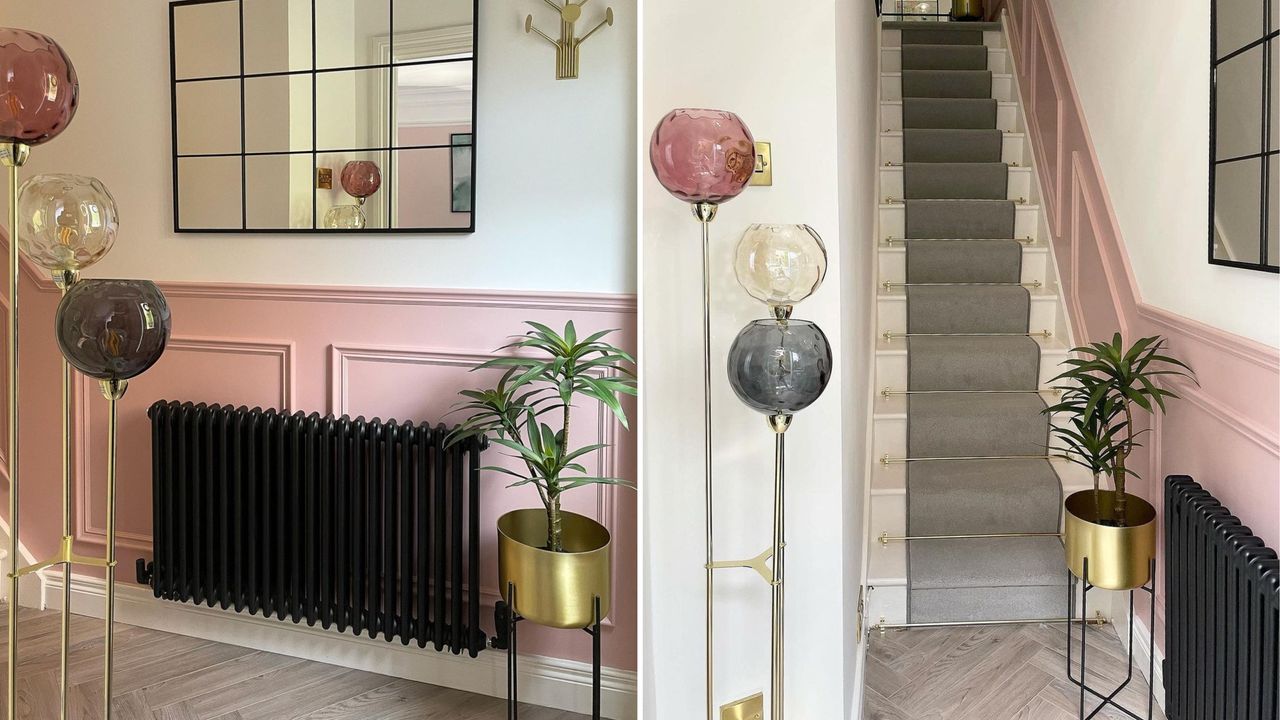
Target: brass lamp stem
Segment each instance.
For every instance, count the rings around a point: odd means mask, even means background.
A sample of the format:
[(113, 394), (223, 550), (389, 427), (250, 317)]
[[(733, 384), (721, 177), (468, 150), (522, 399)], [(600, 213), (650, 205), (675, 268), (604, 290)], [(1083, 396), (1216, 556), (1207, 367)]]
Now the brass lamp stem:
[(8, 601), (7, 694), (7, 720), (16, 720), (17, 619), (19, 580), (17, 573), (19, 560), (19, 441), (18, 331), (19, 257), (18, 229), (19, 169), (29, 157), (30, 146), (20, 143), (10, 142), (0, 145), (0, 163), (8, 169), (9, 197), (8, 220), (9, 235), (9, 292), (7, 366), (8, 372), (8, 425), (7, 460), (9, 476), (9, 500), (10, 542), (9, 546), (10, 584)]
[(701, 226), (702, 256), (704, 393), (704, 459), (705, 495), (706, 603), (706, 695), (708, 720), (714, 720), (715, 712), (714, 689), (714, 571), (712, 567), (714, 560), (714, 536), (713, 531), (714, 505), (712, 426), (711, 324), (710, 255), (709, 247), (710, 239), (709, 226), (716, 216), (717, 204), (708, 202), (694, 203), (692, 209)]
[(127, 391), (127, 381), (117, 380), (105, 380), (100, 382), (103, 394), (109, 401), (107, 488), (107, 514), (105, 567), (106, 583), (106, 609), (104, 623), (104, 716), (105, 720), (111, 720), (112, 715), (113, 655), (114, 651), (113, 632), (115, 613), (116, 524), (117, 439), (118, 435), (118, 401)]
[(783, 720), (784, 710), (785, 649), (784, 637), (785, 615), (785, 588), (784, 584), (785, 558), (785, 432), (789, 428), (792, 416), (783, 414), (769, 416), (769, 425), (775, 432), (775, 471), (773, 537), (773, 566), (771, 616), (772, 623), (771, 682), (771, 720)]
[[(63, 504), (62, 526), (63, 542), (69, 546), (73, 537), (73, 454), (72, 370), (68, 360), (62, 358), (62, 456)], [(72, 563), (63, 563), (60, 664), (60, 695), (59, 720), (67, 720), (69, 703), (69, 651), (71, 627), (71, 583)], [(78, 279), (78, 272), (73, 269), (53, 273), (53, 278), (64, 296)]]

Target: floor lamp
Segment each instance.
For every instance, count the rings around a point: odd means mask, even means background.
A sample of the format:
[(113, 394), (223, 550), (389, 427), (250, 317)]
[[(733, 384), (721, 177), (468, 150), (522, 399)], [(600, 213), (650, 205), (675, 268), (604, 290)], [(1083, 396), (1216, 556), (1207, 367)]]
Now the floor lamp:
[[(60, 658), (60, 718), (67, 720), (69, 704), (70, 582), (72, 566), (102, 567), (106, 577), (103, 714), (110, 720), (113, 661), (117, 407), (130, 379), (150, 367), (161, 355), (169, 335), (170, 317), (164, 297), (151, 282), (131, 280), (80, 280), (80, 271), (101, 259), (112, 248), (118, 227), (116, 208), (110, 193), (97, 179), (68, 175), (40, 175), (19, 186), (19, 171), (29, 158), (31, 148), (53, 139), (71, 122), (78, 106), (78, 82), (74, 68), (63, 50), (49, 37), (21, 29), (0, 28), (0, 160), (8, 175), (9, 298), (8, 319), (8, 449), (10, 544), (6, 718), (15, 720), (18, 653), (18, 597), (21, 578), (58, 565), (64, 571)], [(58, 553), (48, 559), (20, 568), (19, 357), (18, 349), (19, 321), (20, 252), (49, 271), (63, 295), (55, 318), (55, 332), (62, 355), (62, 535)], [(73, 367), (98, 380), (109, 403), (106, 552), (103, 557), (86, 557), (74, 553), (72, 429)]]
[[(710, 224), (715, 218), (720, 204), (734, 198), (747, 187), (755, 168), (755, 144), (750, 131), (738, 116), (728, 111), (686, 108), (673, 110), (663, 117), (651, 136), (650, 161), (655, 175), (662, 186), (675, 197), (690, 204), (701, 229), (702, 251), (704, 424), (705, 538), (706, 606), (706, 720), (715, 719), (714, 682), (714, 570), (725, 567), (742, 567), (744, 562), (719, 563), (714, 560), (714, 498), (712, 440), (712, 408), (710, 307), (711, 303), (709, 254)], [(767, 558), (759, 558), (753, 566), (768, 579)]]
[(728, 379), (735, 393), (746, 406), (765, 414), (775, 439), (773, 530), (772, 543), (766, 554), (772, 556), (771, 591), (771, 670), (770, 693), (771, 720), (784, 720), (785, 676), (785, 433), (791, 427), (793, 416), (816, 401), (827, 387), (832, 373), (832, 351), (824, 332), (814, 323), (792, 317), (794, 304), (810, 296), (824, 280), (827, 264), (825, 248), (818, 234), (807, 225), (757, 225), (750, 226), (738, 245), (734, 267), (738, 281), (751, 296), (771, 307), (771, 318), (752, 321), (739, 332), (730, 349), (727, 364)]

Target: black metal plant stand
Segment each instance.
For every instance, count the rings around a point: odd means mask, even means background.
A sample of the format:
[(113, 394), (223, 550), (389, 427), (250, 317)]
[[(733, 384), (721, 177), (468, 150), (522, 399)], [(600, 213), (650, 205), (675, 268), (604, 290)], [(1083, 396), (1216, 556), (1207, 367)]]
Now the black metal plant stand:
[[(495, 649), (508, 649), (507, 687), (508, 707), (508, 720), (518, 720), (517, 643), (517, 624), (524, 619), (514, 609), (516, 602), (516, 588), (514, 584), (508, 584), (508, 596), (510, 603), (499, 600), (495, 608), (495, 617), (499, 635), (493, 639), (492, 645)], [(593, 651), (592, 674), (592, 720), (601, 720), (601, 670), (602, 666), (601, 645), (601, 600), (597, 595), (594, 599), (594, 622), (582, 630), (592, 636)]]
[[(1149, 663), (1148, 678), (1154, 677), (1155, 594), (1156, 561), (1150, 560), (1150, 580), (1148, 585), (1129, 590), (1129, 608), (1127, 670), (1125, 679), (1109, 694), (1104, 695), (1086, 684), (1087, 593), (1094, 587), (1089, 581), (1089, 560), (1086, 556), (1083, 560), (1083, 579), (1078, 579), (1068, 569), (1068, 618), (1074, 618), (1075, 589), (1078, 582), (1083, 582), (1080, 605), (1080, 675), (1078, 679), (1072, 675), (1072, 629), (1077, 623), (1069, 620), (1067, 624), (1067, 676), (1080, 689), (1079, 708), (1079, 720), (1088, 720), (1094, 717), (1108, 705), (1136, 720), (1145, 720), (1141, 716), (1118, 704), (1115, 699), (1132, 680), (1135, 613), (1134, 608), (1134, 593), (1140, 589), (1150, 594)], [(1148, 681), (1146, 720), (1151, 720), (1154, 701), (1154, 689)], [(1101, 700), (1086, 716), (1086, 692)]]

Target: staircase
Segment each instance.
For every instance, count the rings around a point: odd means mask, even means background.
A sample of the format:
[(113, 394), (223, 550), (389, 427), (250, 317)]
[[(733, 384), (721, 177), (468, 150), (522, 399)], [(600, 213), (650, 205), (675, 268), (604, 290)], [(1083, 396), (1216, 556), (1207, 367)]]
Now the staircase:
[[(1050, 418), (1042, 412), (1053, 398), (1045, 384), (1067, 354), (1067, 331), (1030, 156), (1003, 31), (999, 23), (883, 22), (881, 44), (881, 87), (879, 284), (876, 300), (879, 340), (875, 351), (876, 400), (873, 412), (873, 447), (878, 461), (872, 472), (869, 621), (889, 625), (1054, 618), (1066, 615), (1066, 573), (1059, 533), (1062, 493), (1092, 486), (1087, 472), (1060, 459), (1046, 459)], [(882, 537), (1009, 535), (1013, 536), (901, 540)]]

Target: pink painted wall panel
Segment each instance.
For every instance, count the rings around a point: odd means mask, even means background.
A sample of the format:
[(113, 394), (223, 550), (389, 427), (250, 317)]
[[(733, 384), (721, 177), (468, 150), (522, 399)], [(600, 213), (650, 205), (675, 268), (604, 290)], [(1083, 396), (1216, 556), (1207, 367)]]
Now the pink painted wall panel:
[[(530, 319), (560, 327), (571, 318), (582, 332), (622, 327), (612, 340), (623, 348), (635, 348), (635, 300), (629, 296), (162, 283), (174, 316), (173, 342), (155, 368), (132, 382), (121, 406), (119, 525), (121, 579), (131, 580), (134, 560), (151, 554), (150, 430), (145, 411), (157, 399), (217, 403), (420, 421), (457, 423), (461, 417), (445, 417), (460, 389), (474, 387), (490, 379), (466, 369), (489, 357)], [(52, 284), (33, 273), (23, 280), (23, 337), (23, 457), (22, 541), (40, 558), (55, 552), (60, 533), (58, 356), (49, 330), (58, 295)], [(567, 506), (597, 519), (609, 528), (614, 538), (615, 598), (603, 642), (606, 666), (630, 670), (636, 668), (636, 493), (624, 487), (575, 491)], [(77, 550), (100, 555), (105, 515), (106, 405), (94, 382), (80, 378), (77, 390)], [(583, 404), (572, 429), (581, 442), (614, 441), (616, 446), (593, 459), (610, 475), (636, 480), (636, 439), (609, 415)], [(534, 493), (507, 489), (502, 475), (484, 477), (483, 497), (485, 599), (491, 605), (497, 598), (494, 520), (507, 509), (539, 505)], [(587, 635), (532, 627), (522, 631), (522, 647), (532, 653), (582, 661), (591, 659)], [(498, 451), (491, 448), (485, 462), (502, 460)], [(492, 613), (486, 610), (484, 626), (492, 632)]]
[[(1102, 339), (1119, 329), (1129, 339), (1160, 333), (1168, 339), (1170, 352), (1188, 362), (1197, 372), (1199, 387), (1177, 380), (1170, 385), (1184, 397), (1171, 405), (1169, 415), (1155, 419), (1146, 440), (1147, 451), (1135, 459), (1135, 469), (1144, 477), (1132, 483), (1134, 491), (1152, 501), (1162, 513), (1163, 478), (1170, 474), (1189, 474), (1216, 496), (1272, 547), (1280, 547), (1280, 403), (1280, 351), (1145, 303), (1134, 280), (1119, 224), (1113, 211), (1101, 165), (1092, 145), (1080, 103), (1047, 0), (1000, 0), (995, 7), (1007, 9), (1011, 39), (1041, 185), (1047, 196), (1045, 205), (1066, 300), (1078, 343)], [(1158, 641), (1163, 642), (1163, 603), (1159, 604), (1155, 621)], [(1163, 595), (1163, 551), (1160, 547), (1160, 591)]]

